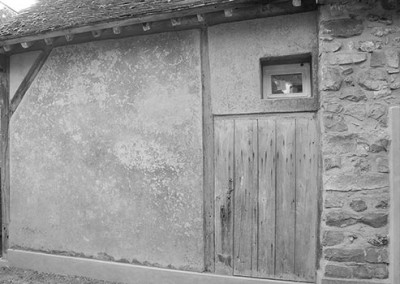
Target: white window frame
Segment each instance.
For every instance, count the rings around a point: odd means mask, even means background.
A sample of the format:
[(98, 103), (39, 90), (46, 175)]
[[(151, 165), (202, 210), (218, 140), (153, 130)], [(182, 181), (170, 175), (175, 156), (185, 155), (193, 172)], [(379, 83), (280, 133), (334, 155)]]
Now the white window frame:
[[(263, 92), (262, 99), (274, 99), (279, 98), (281, 99), (286, 98), (311, 97), (311, 91), (310, 68), (310, 63), (306, 62), (306, 63), (287, 64), (273, 65), (266, 65), (262, 66)], [(272, 94), (272, 90), (271, 77), (275, 75), (289, 75), (292, 74), (302, 74), (302, 93), (278, 94)]]

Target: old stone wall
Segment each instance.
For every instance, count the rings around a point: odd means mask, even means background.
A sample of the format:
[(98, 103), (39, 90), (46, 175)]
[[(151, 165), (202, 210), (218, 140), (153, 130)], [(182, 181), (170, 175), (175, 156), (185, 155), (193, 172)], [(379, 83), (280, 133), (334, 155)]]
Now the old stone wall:
[(330, 1), (334, 4), (327, 4), (320, 7), (320, 30), (319, 34), (320, 50), (320, 85), (323, 170), (323, 208), (320, 237), (322, 253), (320, 270), (323, 278), (388, 279), (388, 228), (389, 184), (388, 150), (390, 142), (387, 126), (389, 106), (400, 104), (400, 85), (399, 62), (400, 40), (400, 17), (387, 1)]

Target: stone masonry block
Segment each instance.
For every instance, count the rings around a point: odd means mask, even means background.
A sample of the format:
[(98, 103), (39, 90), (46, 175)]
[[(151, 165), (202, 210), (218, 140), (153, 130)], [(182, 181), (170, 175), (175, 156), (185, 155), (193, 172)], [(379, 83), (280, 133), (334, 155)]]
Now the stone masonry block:
[(368, 113), (368, 117), (370, 117), (382, 123), (385, 123), (387, 120), (388, 105), (381, 103), (375, 103), (371, 105), (370, 106)]
[(336, 132), (343, 132), (348, 130), (348, 127), (346, 123), (345, 122), (343, 117), (335, 114), (327, 114), (329, 115), (324, 115), (323, 119), (323, 123), (326, 130)]
[(340, 113), (343, 109), (343, 105), (335, 103), (329, 103), (324, 106), (325, 107), (325, 111), (327, 112), (336, 113)]
[(336, 157), (332, 157), (326, 158), (324, 160), (324, 167), (326, 171), (327, 171), (334, 168), (341, 168), (341, 157), (339, 156), (334, 156)]
[[(386, 235), (381, 235), (377, 234), (372, 238), (368, 239), (368, 243), (376, 247), (384, 247), (388, 245), (389, 241), (388, 236)], [(376, 208), (378, 208), (377, 206)]]
[(388, 81), (388, 75), (386, 70), (382, 69), (370, 69), (360, 73), (358, 78), (358, 82), (360, 86), (368, 90), (371, 90), (376, 91), (388, 86), (387, 79)]
[(367, 205), (365, 201), (361, 199), (354, 199), (356, 200), (352, 200), (349, 206), (355, 211), (358, 212), (362, 212), (368, 209)]
[(387, 60), (387, 65), (392, 68), (399, 68), (399, 52), (397, 48), (389, 48), (385, 50), (385, 52)]
[(325, 249), (324, 253), (325, 259), (332, 261), (341, 262), (355, 262), (360, 263), (365, 262), (365, 254), (363, 249), (344, 249), (328, 248), (330, 249)]
[(370, 263), (387, 263), (389, 262), (388, 251), (386, 248), (376, 248), (372, 247), (366, 249), (366, 261)]
[(378, 172), (383, 173), (389, 173), (389, 162), (387, 157), (378, 157), (376, 160), (376, 168)]
[(329, 277), (340, 278), (351, 278), (352, 276), (352, 269), (348, 267), (344, 266), (335, 265), (328, 264), (325, 268), (325, 276)]
[(358, 44), (358, 49), (361, 51), (368, 52), (372, 52), (375, 50), (382, 48), (383, 43), (381, 42), (383, 41), (360, 41)]
[(360, 121), (366, 120), (365, 119), (367, 115), (366, 106), (367, 105), (358, 103), (359, 104), (348, 104), (348, 105), (344, 114), (352, 117)]
[(329, 64), (334, 65), (342, 65), (360, 63), (366, 61), (367, 57), (368, 56), (364, 53), (352, 52), (342, 52), (338, 53), (328, 55), (328, 60)]
[(386, 55), (384, 51), (373, 51), (371, 54), (370, 62), (370, 66), (373, 67), (382, 67), (386, 65)]
[(371, 212), (361, 218), (360, 221), (360, 222), (375, 228), (378, 228), (386, 226), (388, 222), (388, 214), (386, 213)]
[(343, 174), (339, 174), (335, 176), (330, 177), (325, 183), (325, 190), (344, 191), (351, 191), (370, 190), (383, 188), (389, 186), (389, 176), (386, 174), (377, 173), (359, 174), (350, 174), (347, 173)]
[(326, 147), (326, 152), (333, 153), (337, 154), (350, 153), (355, 151), (357, 147), (357, 142), (359, 138), (360, 137), (356, 134), (352, 133), (353, 134), (336, 134), (326, 135), (324, 146), (325, 149)]
[(342, 43), (334, 40), (330, 42), (323, 42), (322, 47), (322, 52), (334, 52), (338, 51), (342, 47)]
[(356, 224), (358, 221), (356, 216), (352, 214), (345, 211), (339, 210), (335, 211), (331, 211), (327, 213), (325, 217), (326, 219), (326, 224), (327, 226), (338, 227), (347, 227)]
[(363, 264), (365, 265), (360, 265), (353, 267), (353, 277), (361, 279), (371, 279), (373, 278), (384, 279), (388, 278), (388, 266), (385, 264)]
[(327, 34), (336, 37), (346, 38), (351, 37), (362, 34), (364, 28), (362, 20), (343, 18), (345, 19), (335, 19), (331, 20), (323, 21), (321, 23), (323, 34)]
[(342, 93), (339, 98), (342, 100), (346, 100), (354, 102), (365, 101), (367, 100), (367, 97), (363, 91), (361, 90), (355, 89), (357, 90), (346, 91), (342, 92)]
[(329, 209), (330, 208), (342, 208), (344, 205), (344, 200), (336, 194), (335, 193), (337, 192), (328, 191), (325, 195), (324, 207)]
[(328, 67), (322, 67), (321, 87), (323, 91), (338, 91), (342, 85), (343, 79), (340, 73), (340, 70), (336, 68)]
[(325, 231), (323, 234), (322, 245), (325, 246), (334, 246), (339, 244), (343, 242), (345, 238), (344, 233), (340, 231)]

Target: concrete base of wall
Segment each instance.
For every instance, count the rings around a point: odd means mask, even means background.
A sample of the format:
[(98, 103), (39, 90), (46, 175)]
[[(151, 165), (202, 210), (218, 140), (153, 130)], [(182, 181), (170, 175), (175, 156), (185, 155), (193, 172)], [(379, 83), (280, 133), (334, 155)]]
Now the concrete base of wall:
[(222, 276), (210, 274), (180, 271), (125, 264), (88, 259), (63, 256), (9, 249), (5, 257), (9, 264), (11, 266), (43, 272), (53, 273), (67, 275), (83, 276), (101, 280), (111, 281), (135, 284), (153, 284), (157, 283), (170, 284), (188, 284), (186, 283), (197, 284), (203, 283), (212, 284), (294, 284), (294, 282), (236, 277)]
[(319, 283), (324, 284), (387, 284), (391, 283), (387, 280), (379, 280), (381, 281), (373, 280), (350, 280), (340, 279), (326, 278), (322, 278), (321, 282)]

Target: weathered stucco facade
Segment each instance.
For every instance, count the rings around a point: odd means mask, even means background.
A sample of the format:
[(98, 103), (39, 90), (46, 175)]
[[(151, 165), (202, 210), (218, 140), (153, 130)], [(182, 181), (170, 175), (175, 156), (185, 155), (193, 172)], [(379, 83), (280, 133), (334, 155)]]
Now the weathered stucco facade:
[(274, 112), (269, 102), (261, 97), (261, 81), (260, 59), (298, 54), (311, 53), (317, 48), (317, 38), (316, 13), (310, 12), (301, 14), (225, 24), (209, 28), (211, 86), (212, 98), (212, 111), (214, 115), (257, 113), (269, 113)]
[(12, 182), (10, 246), (49, 252), (56, 251), (65, 254), (183, 269), (201, 271), (203, 266), (202, 213), (202, 148), (199, 31), (187, 31), (58, 48), (54, 50), (11, 121), (11, 178)]
[[(215, 194), (208, 206), (206, 186), (217, 184), (213, 175), (204, 174), (215, 169), (214, 137), (205, 128), (228, 117), (233, 119), (274, 117), (278, 122), (293, 114), (310, 118), (318, 128), (316, 148), (319, 168), (310, 178), (315, 180), (318, 190), (314, 197), (317, 205), (310, 220), (316, 223), (316, 235), (312, 235), (315, 247), (315, 274), (308, 277), (315, 283), (364, 283), (366, 278), (375, 283), (387, 283), (389, 262), (388, 242), (389, 179), (388, 152), (391, 138), (388, 129), (388, 107), (400, 104), (400, 16), (384, 1), (357, 1), (330, 2), (319, 6), (317, 11), (227, 23), (194, 29), (61, 46), (54, 49), (10, 120), (10, 248), (15, 249), (198, 272), (220, 272), (206, 265), (207, 259), (232, 268), (231, 260), (223, 254), (219, 261), (217, 253), (207, 257), (207, 218), (212, 218), (217, 231), (220, 211), (215, 206), (224, 196)], [(312, 97), (292, 100), (268, 100), (262, 97), (262, 60), (304, 54), (311, 55)], [(11, 55), (11, 97), (25, 76), (38, 52)], [(276, 277), (286, 280), (297, 280), (300, 273), (293, 278)], [(211, 232), (211, 240), (219, 232)], [(208, 209), (215, 213), (207, 217)], [(204, 119), (208, 112), (211, 120)]]

